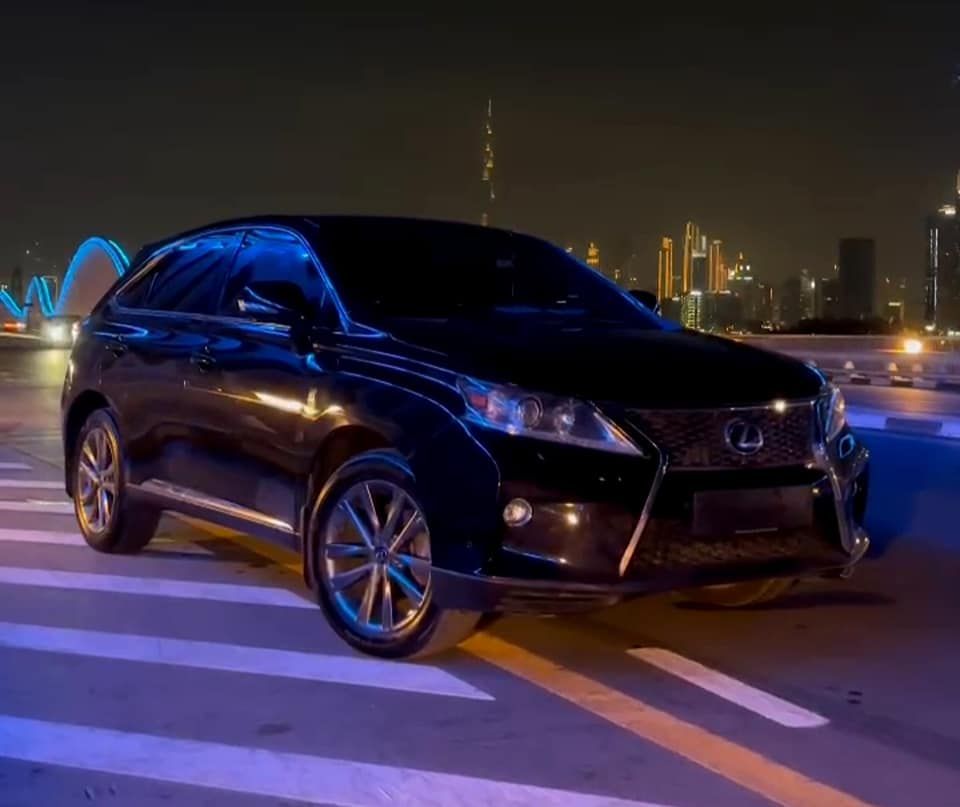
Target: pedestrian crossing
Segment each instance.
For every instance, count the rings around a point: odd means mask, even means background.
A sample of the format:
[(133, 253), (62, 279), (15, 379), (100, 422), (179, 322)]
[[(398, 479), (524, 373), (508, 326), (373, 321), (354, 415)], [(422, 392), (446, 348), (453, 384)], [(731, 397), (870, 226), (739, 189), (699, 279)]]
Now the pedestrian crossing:
[[(317, 805), (552, 805), (566, 807), (657, 807), (652, 803), (584, 791), (604, 789), (603, 782), (563, 789), (522, 783), (522, 776), (471, 775), (470, 764), (448, 760), (450, 739), (439, 739), (438, 770), (421, 754), (404, 764), (405, 732), (415, 737), (445, 702), (460, 726), (483, 725), (502, 712), (499, 689), (464, 675), (464, 664), (397, 662), (356, 655), (328, 629), (318, 608), (292, 580), (289, 589), (247, 571), (243, 582), (228, 581), (236, 565), (181, 537), (157, 538), (143, 557), (93, 556), (75, 527), (71, 506), (54, 471), (23, 462), (0, 480), (0, 739), (0, 781), (5, 759), (188, 787), (185, 804), (202, 804), (209, 789)], [(236, 731), (218, 737), (216, 724), (265, 709), (261, 702), (303, 718), (307, 724), (333, 722), (323, 742), (270, 743), (270, 735)], [(235, 615), (226, 637), (209, 633), (210, 619), (197, 619), (196, 627), (172, 622), (173, 603)], [(335, 741), (355, 718), (358, 733), (367, 725), (366, 754), (349, 753)], [(162, 546), (207, 554), (204, 564), (149, 556)], [(211, 721), (191, 722), (193, 711), (184, 701), (196, 675), (200, 710), (208, 710)], [(371, 715), (403, 714), (406, 728), (389, 730)], [(30, 513), (29, 523), (12, 526), (8, 520), (17, 513)], [(286, 686), (297, 696), (281, 697)], [(250, 639), (238, 641), (248, 626)]]

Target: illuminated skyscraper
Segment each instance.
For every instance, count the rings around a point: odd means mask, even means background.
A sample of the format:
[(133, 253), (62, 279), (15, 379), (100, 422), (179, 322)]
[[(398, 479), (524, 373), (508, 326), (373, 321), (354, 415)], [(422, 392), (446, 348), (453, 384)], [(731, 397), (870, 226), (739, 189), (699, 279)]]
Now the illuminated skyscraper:
[(482, 164), (482, 181), (484, 189), (484, 199), (483, 210), (481, 214), (481, 224), (485, 226), (489, 225), (496, 196), (494, 182), (494, 160), (492, 114), (492, 99), (488, 99), (487, 112), (484, 127), (484, 140)]
[(599, 271), (600, 269), (600, 254), (599, 247), (592, 241), (588, 243), (586, 255), (586, 264), (591, 267)]
[(694, 222), (688, 221), (685, 226), (683, 249), (683, 256), (681, 288), (678, 291), (682, 294), (687, 294), (693, 287), (693, 271), (694, 253), (700, 245), (700, 235), (699, 228)]
[(681, 321), (684, 327), (699, 330), (703, 328), (703, 293), (698, 290), (693, 290), (683, 297), (681, 312)]
[(660, 300), (671, 299), (674, 295), (674, 266), (673, 239), (663, 236), (658, 254), (657, 295)]
[(705, 291), (708, 287), (708, 252), (707, 239), (705, 235), (700, 235), (695, 241), (692, 253), (692, 263), (690, 283), (688, 291)]
[(723, 262), (722, 249), (722, 240), (715, 239), (710, 242), (709, 255), (709, 278), (708, 289), (711, 291), (722, 291), (726, 289), (727, 284), (726, 269)]

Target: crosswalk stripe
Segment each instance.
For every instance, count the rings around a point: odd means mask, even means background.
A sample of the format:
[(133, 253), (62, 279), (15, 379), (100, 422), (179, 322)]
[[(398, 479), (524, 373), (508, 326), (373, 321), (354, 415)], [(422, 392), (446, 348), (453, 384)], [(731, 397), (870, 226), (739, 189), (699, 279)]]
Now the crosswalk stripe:
[[(78, 532), (0, 528), (0, 542), (87, 547), (87, 543)], [(168, 537), (158, 536), (153, 539), (148, 546), (147, 552), (154, 551), (167, 552), (175, 554), (187, 554), (211, 557), (215, 554), (209, 550), (190, 542), (178, 541)]]
[(231, 603), (312, 609), (316, 606), (304, 598), (287, 589), (262, 586), (187, 581), (171, 579), (61, 571), (26, 567), (0, 566), (0, 584), (43, 587), (189, 599), (208, 600)]
[(110, 659), (287, 678), (488, 701), (493, 697), (437, 667), (371, 658), (333, 655), (172, 638), (0, 622), (0, 647), (16, 648)]
[(0, 462), (0, 471), (29, 471), (33, 470), (31, 466), (27, 464), (19, 462)]
[(22, 500), (0, 500), (0, 511), (13, 512), (45, 513), (61, 515), (70, 515), (74, 513), (73, 503), (69, 501), (57, 501), (32, 499)]
[(0, 488), (32, 489), (41, 490), (64, 490), (64, 482), (61, 480), (56, 481), (4, 478), (0, 478)]
[(728, 676), (663, 648), (642, 647), (628, 650), (630, 655), (707, 691), (721, 698), (788, 728), (812, 728), (821, 727), (830, 723), (827, 718)]
[(40, 764), (56, 765), (185, 785), (200, 786), (308, 803), (395, 807), (400, 804), (424, 807), (460, 807), (493, 804), (504, 807), (658, 807), (650, 803), (452, 774), (216, 743), (0, 715), (0, 756)]

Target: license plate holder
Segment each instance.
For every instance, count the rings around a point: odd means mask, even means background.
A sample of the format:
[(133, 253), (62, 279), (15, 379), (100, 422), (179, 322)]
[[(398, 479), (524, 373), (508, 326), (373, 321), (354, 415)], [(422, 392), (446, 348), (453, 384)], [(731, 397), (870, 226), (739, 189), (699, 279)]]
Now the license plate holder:
[(772, 533), (808, 527), (813, 523), (813, 491), (807, 485), (756, 489), (740, 489), (701, 491), (694, 494), (692, 531), (695, 536), (704, 537), (732, 536), (742, 534)]

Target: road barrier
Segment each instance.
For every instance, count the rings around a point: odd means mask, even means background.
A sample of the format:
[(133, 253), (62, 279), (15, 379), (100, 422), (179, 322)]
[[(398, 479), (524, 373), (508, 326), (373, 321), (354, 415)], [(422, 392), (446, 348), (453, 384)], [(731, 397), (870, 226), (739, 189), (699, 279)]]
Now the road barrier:
[(837, 383), (910, 387), (960, 392), (960, 339), (949, 337), (905, 338), (901, 337), (878, 337), (769, 335), (737, 337), (737, 341), (792, 356), (816, 367)]

